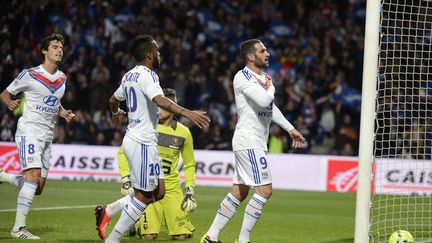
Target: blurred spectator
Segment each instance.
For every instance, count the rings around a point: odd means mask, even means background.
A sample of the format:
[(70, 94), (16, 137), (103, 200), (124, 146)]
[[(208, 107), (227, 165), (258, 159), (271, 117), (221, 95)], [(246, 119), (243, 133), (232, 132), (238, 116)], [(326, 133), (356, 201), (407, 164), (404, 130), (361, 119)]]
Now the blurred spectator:
[(122, 145), (123, 137), (122, 133), (120, 131), (116, 130), (113, 135), (113, 138), (110, 144), (110, 145), (115, 146), (120, 146)]
[(10, 114), (6, 113), (5, 113), (2, 118), (1, 120), (0, 127), (0, 135), (1, 141), (14, 141), (14, 128), (16, 123), (15, 122), (10, 116)]
[(91, 80), (96, 80), (98, 77), (99, 73), (103, 73), (105, 78), (105, 79), (110, 80), (110, 73), (107, 67), (106, 68), (103, 61), (103, 57), (99, 55), (96, 59), (96, 64), (94, 68), (92, 69), (91, 74)]
[[(335, 149), (338, 154), (345, 155), (347, 155), (343, 153), (354, 153), (352, 152), (358, 145), (358, 139), (359, 135), (356, 129), (352, 123), (352, 120), (349, 114), (345, 114), (343, 117), (342, 124), (341, 124), (337, 134), (336, 137)], [(348, 144), (350, 146), (345, 146)]]

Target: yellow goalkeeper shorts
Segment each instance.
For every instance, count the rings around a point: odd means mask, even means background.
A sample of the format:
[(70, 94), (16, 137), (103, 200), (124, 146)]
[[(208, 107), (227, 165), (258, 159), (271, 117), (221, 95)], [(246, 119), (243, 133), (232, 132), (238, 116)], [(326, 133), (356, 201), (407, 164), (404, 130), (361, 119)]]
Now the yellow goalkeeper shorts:
[(192, 234), (195, 230), (194, 226), (192, 225), (186, 212), (181, 209), (181, 204), (183, 200), (183, 194), (180, 187), (173, 190), (167, 191), (163, 199), (157, 202), (148, 205), (140, 219), (136, 224), (137, 232), (142, 235), (149, 234), (159, 234), (161, 229), (161, 225), (163, 224), (167, 226), (168, 234), (172, 236), (175, 235), (188, 234)]

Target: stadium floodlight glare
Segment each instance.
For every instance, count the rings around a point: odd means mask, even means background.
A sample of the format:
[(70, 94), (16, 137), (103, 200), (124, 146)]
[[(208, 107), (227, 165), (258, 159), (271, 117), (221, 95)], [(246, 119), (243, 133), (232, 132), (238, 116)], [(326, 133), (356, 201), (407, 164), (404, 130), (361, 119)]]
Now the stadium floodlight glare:
[(368, 0), (366, 11), (365, 49), (364, 58), (360, 137), (359, 166), (356, 211), (355, 243), (375, 242), (387, 242), (392, 233), (399, 230), (409, 231), (417, 242), (432, 242), (432, 74), (432, 0)]

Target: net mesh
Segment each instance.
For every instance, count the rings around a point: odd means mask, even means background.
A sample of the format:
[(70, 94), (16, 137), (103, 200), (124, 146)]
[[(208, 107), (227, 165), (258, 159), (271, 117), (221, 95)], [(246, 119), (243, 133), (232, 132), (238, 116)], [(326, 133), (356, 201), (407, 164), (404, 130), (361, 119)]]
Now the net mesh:
[(376, 107), (374, 151), (374, 184), (371, 204), (370, 227), (370, 242), (387, 242), (391, 234), (397, 230), (407, 230), (412, 234), (417, 242), (432, 242), (432, 163), (431, 159), (432, 137), (432, 53), (432, 1), (394, 0), (382, 0), (380, 38), (380, 45), (376, 100)]

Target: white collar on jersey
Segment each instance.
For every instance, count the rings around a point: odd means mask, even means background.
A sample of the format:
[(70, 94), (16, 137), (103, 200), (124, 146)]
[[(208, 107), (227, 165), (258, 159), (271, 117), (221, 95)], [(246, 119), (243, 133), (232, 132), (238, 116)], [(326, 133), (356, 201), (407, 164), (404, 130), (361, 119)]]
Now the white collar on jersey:
[(58, 75), (59, 70), (57, 69), (55, 73), (53, 74), (49, 73), (48, 71), (44, 69), (43, 65), (41, 65), (43, 64), (39, 65), (39, 69), (42, 73), (43, 71), (44, 76), (48, 78), (48, 79), (52, 81), (52, 79), (56, 80)]
[(258, 76), (259, 77), (264, 77), (262, 76), (266, 73), (262, 71), (261, 74), (258, 74), (256, 73), (246, 66), (245, 65), (245, 69), (246, 69), (250, 72), (256, 77)]
[(136, 65), (136, 68), (142, 68), (150, 72), (153, 72), (151, 69), (143, 65)]

